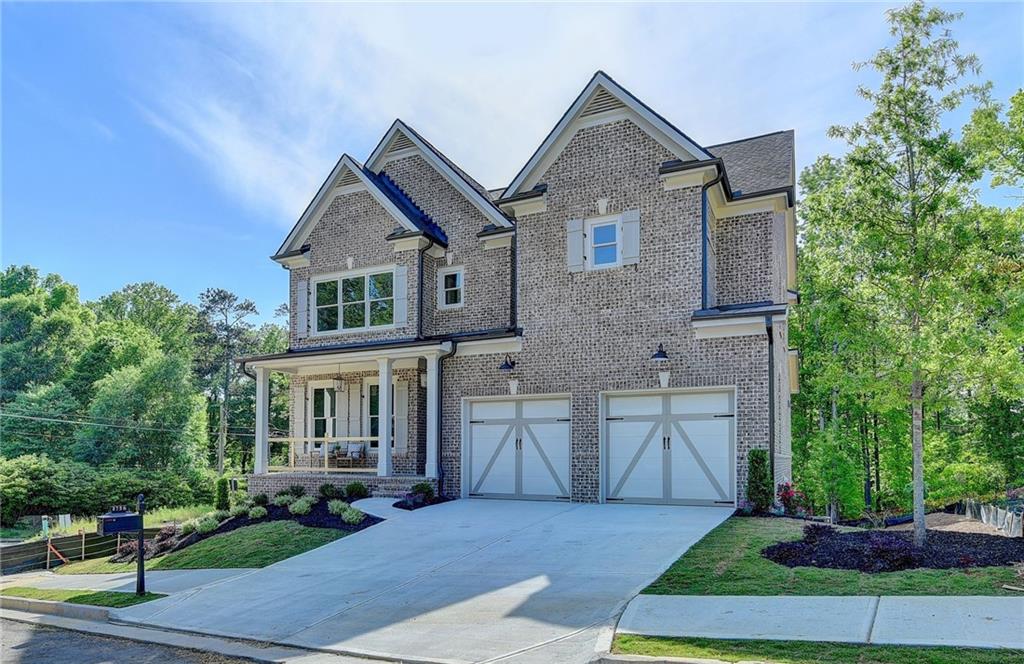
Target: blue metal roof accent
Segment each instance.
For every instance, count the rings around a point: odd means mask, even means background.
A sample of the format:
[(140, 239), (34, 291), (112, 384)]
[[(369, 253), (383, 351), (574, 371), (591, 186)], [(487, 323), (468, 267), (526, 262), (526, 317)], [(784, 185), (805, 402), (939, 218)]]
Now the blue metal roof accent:
[(430, 239), (447, 247), (448, 239), (443, 229), (436, 223), (385, 173), (376, 174), (363, 166), (363, 172), (366, 176), (391, 202), (395, 204), (412, 223)]

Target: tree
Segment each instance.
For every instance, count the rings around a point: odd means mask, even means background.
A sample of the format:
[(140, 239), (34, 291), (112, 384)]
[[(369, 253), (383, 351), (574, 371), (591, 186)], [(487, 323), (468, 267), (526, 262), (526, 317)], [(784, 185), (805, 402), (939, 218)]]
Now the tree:
[[(250, 299), (241, 300), (235, 294), (223, 289), (211, 288), (200, 294), (200, 314), (202, 318), (204, 338), (209, 344), (208, 366), (212, 375), (220, 374), (221, 429), (226, 428), (230, 402), (231, 386), (234, 362), (240, 341), (253, 325), (246, 320), (249, 316), (259, 315), (255, 305)], [(217, 465), (218, 474), (223, 473), (225, 440), (221, 437), (218, 442)]]
[(1008, 185), (1019, 187), (1024, 180), (1024, 90), (1020, 90), (1010, 98), (1008, 114), (1005, 123), (1000, 117), (1002, 107), (999, 103), (987, 102), (973, 112), (970, 123), (964, 128), (964, 140), (967, 147), (972, 150), (982, 166), (990, 170), (993, 175), (992, 186)]
[(0, 457), (11, 458), (28, 454), (45, 454), (56, 460), (68, 457), (74, 440), (75, 425), (67, 420), (74, 417), (80, 408), (80, 403), (64, 385), (57, 384), (37, 387), (17, 394), (13, 401), (5, 406), (7, 417), (3, 419), (0, 440)]
[(152, 282), (127, 285), (119, 290), (102, 297), (89, 305), (100, 321), (131, 322), (147, 330), (159, 340), (163, 351), (189, 355), (192, 351), (195, 323), (198, 313), (192, 305), (182, 303), (177, 295), (170, 289)]
[(866, 119), (847, 127), (832, 127), (830, 134), (845, 141), (850, 149), (832, 183), (815, 194), (818, 206), (830, 206), (836, 211), (833, 220), (847, 241), (846, 281), (855, 285), (847, 296), (870, 307), (885, 331), (893, 363), (885, 377), (899, 385), (910, 408), (913, 469), (914, 542), (920, 547), (926, 539), (924, 514), (923, 409), (925, 398), (940, 400), (945, 386), (960, 384), (941, 380), (962, 369), (975, 354), (984, 353), (994, 325), (963, 290), (975, 273), (993, 268), (993, 259), (977, 216), (971, 214), (971, 186), (980, 177), (966, 150), (943, 126), (944, 116), (970, 97), (983, 98), (986, 88), (963, 83), (964, 78), (980, 70), (975, 56), (959, 54), (958, 45), (944, 27), (959, 17), (919, 1), (887, 13), (894, 42), (861, 66), (871, 66), (881, 79), (876, 89), (861, 87), (857, 92), (872, 105)]
[(82, 404), (88, 404), (93, 397), (95, 383), (114, 370), (128, 366), (140, 365), (146, 359), (160, 352), (160, 340), (145, 328), (129, 320), (111, 320), (100, 323), (94, 330), (91, 341), (85, 348), (72, 367), (64, 382), (77, 401)]

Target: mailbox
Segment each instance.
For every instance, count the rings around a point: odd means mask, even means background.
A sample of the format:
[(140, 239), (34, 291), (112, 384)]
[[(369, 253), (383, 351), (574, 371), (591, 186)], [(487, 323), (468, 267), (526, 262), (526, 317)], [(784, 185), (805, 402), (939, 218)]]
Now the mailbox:
[(98, 517), (97, 532), (100, 536), (114, 534), (124, 532), (135, 532), (141, 529), (142, 520), (139, 512), (130, 512), (126, 510), (120, 510), (114, 509)]

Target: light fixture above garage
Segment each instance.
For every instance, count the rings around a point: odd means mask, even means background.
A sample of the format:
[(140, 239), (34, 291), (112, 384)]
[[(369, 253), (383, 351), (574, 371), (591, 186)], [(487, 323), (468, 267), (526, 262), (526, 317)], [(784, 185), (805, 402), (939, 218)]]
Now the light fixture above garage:
[(663, 343), (659, 343), (659, 345), (655, 353), (651, 356), (651, 360), (658, 362), (667, 362), (669, 358), (664, 348)]
[(499, 366), (499, 370), (504, 373), (509, 373), (515, 369), (516, 363), (514, 360), (513, 361), (507, 353), (503, 363)]

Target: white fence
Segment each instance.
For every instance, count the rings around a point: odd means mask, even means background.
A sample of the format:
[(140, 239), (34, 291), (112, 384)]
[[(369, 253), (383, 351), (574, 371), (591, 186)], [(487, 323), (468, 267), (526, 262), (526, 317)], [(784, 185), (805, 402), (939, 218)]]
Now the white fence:
[(958, 507), (957, 511), (973, 519), (979, 520), (1001, 531), (1007, 537), (1022, 537), (1022, 526), (1024, 526), (1024, 514), (1020, 511), (1011, 511), (999, 506), (984, 504), (972, 499), (965, 499)]

